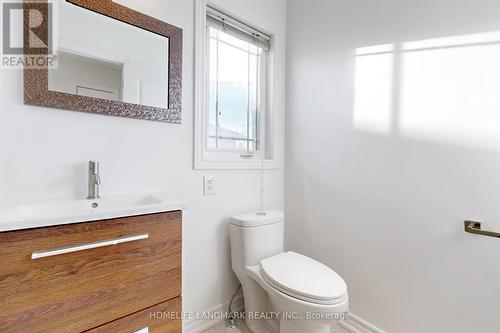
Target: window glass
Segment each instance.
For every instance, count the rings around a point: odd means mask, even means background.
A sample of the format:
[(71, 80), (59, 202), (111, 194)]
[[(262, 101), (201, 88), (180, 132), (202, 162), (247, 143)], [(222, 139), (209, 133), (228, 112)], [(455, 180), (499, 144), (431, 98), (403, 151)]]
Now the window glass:
[(207, 149), (214, 149), (252, 152), (259, 150), (260, 130), (260, 120), (259, 113), (261, 81), (261, 64), (262, 50), (255, 45), (239, 39), (213, 27), (209, 27), (208, 38), (209, 50), (208, 54), (209, 58), (208, 117), (208, 132)]

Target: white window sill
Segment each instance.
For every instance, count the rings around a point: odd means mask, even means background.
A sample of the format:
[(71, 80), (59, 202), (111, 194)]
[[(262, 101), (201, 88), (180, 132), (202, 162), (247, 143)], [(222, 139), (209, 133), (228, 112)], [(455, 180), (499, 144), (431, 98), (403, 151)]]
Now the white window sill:
[(279, 169), (280, 167), (278, 162), (274, 160), (266, 160), (262, 161), (259, 159), (233, 159), (223, 160), (219, 159), (215, 160), (209, 160), (206, 159), (202, 160), (196, 160), (195, 162), (194, 169), (201, 170), (258, 170), (263, 169), (268, 170)]

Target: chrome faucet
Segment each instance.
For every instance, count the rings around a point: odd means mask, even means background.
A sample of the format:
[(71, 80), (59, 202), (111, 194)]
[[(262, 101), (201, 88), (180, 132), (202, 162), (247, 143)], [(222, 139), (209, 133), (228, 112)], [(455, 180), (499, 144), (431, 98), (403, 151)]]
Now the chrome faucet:
[(94, 199), (98, 199), (100, 198), (99, 193), (99, 187), (101, 183), (101, 181), (99, 173), (99, 162), (97, 161), (89, 161), (88, 176), (88, 195), (87, 199), (93, 200)]

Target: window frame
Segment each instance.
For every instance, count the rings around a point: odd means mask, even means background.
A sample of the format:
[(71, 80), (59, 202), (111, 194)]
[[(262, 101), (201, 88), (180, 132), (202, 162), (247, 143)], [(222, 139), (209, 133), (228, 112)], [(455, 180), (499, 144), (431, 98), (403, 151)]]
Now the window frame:
[[(208, 54), (209, 48), (207, 44), (208, 39), (207, 10), (207, 4), (205, 0), (196, 1), (195, 68), (195, 119), (194, 169), (279, 169), (278, 157), (281, 153), (277, 150), (278, 131), (276, 127), (278, 123), (273, 91), (274, 82), (274, 46), (268, 51), (263, 51), (266, 55), (261, 58), (265, 62), (262, 78), (261, 97), (263, 104), (259, 106), (260, 116), (260, 144), (262, 148), (251, 156), (242, 151), (224, 151), (219, 149), (215, 150), (208, 148), (208, 85), (209, 73)], [(229, 10), (223, 8), (217, 9), (233, 17), (240, 17)], [(252, 22), (252, 17), (247, 17), (241, 22)]]

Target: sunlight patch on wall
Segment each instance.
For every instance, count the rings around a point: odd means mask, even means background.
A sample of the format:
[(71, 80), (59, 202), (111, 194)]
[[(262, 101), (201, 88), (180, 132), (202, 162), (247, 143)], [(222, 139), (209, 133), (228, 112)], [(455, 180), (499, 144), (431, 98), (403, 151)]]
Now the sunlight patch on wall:
[(486, 147), (500, 149), (500, 33), (488, 33), (474, 35), (456, 36), (448, 38), (403, 43), (401, 104), (399, 129), (402, 135), (442, 142), (477, 147)]
[(393, 74), (394, 46), (393, 44), (382, 45), (360, 48), (356, 50), (355, 73), (355, 93), (353, 123), (355, 128), (359, 130), (364, 130), (382, 133), (389, 133), (391, 129)]
[(425, 40), (417, 41), (412, 41), (403, 43), (402, 50), (405, 51), (415, 51), (430, 48), (460, 47), (477, 44), (498, 43), (500, 40), (500, 31), (496, 32), (490, 32), (475, 34), (469, 34), (465, 35), (453, 36), (442, 38), (429, 39)]

